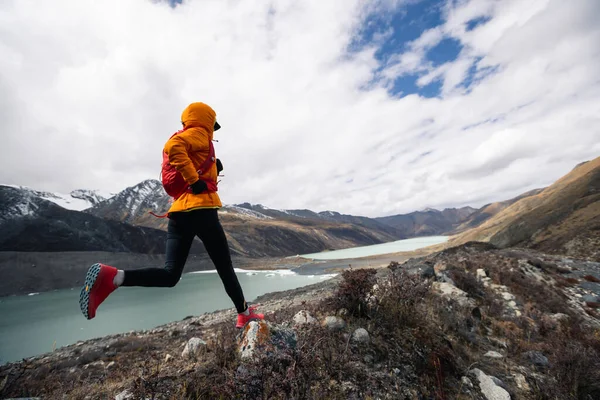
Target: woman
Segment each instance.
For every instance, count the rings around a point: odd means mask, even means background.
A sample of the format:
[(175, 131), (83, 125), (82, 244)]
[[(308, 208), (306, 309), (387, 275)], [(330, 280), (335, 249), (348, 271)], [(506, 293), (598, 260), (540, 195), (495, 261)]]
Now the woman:
[(217, 209), (223, 206), (216, 192), (216, 179), (222, 167), (220, 161), (206, 163), (207, 159), (215, 158), (212, 146), (213, 132), (219, 128), (214, 110), (206, 104), (198, 102), (190, 104), (183, 112), (181, 119), (183, 130), (172, 136), (163, 147), (169, 164), (184, 178), (184, 193), (176, 197), (168, 213), (168, 225), (165, 267), (130, 270), (122, 270), (103, 264), (94, 264), (88, 271), (80, 296), (80, 308), (87, 319), (94, 318), (98, 307), (113, 291), (122, 286), (172, 287), (178, 284), (195, 235), (201, 239), (223, 283), (225, 290), (233, 302), (238, 312), (236, 327), (241, 328), (252, 319), (264, 319), (263, 314), (255, 313), (254, 307), (248, 307), (233, 267), (226, 237), (218, 218)]

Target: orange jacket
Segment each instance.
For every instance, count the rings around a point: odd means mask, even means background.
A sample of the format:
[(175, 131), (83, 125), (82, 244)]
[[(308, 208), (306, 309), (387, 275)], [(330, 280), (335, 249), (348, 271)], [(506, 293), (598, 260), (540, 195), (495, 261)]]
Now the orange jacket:
[[(168, 155), (170, 163), (180, 172), (187, 183), (191, 185), (200, 179), (197, 171), (209, 155), (209, 144), (213, 137), (214, 124), (216, 120), (216, 112), (209, 106), (199, 101), (190, 105), (182, 112), (181, 121), (187, 129), (183, 132), (170, 138), (164, 146), (164, 150)], [(217, 192), (196, 194), (186, 192), (173, 202), (168, 212), (188, 211), (199, 208), (218, 208), (223, 207)], [(208, 178), (216, 181), (218, 175), (215, 163), (203, 174), (201, 178)]]

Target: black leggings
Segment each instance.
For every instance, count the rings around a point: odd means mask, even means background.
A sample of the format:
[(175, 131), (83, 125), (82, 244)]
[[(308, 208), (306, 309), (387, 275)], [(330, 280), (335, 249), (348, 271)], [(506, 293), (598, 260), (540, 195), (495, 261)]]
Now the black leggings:
[(200, 209), (187, 212), (178, 212), (170, 213), (168, 227), (166, 249), (165, 268), (148, 268), (125, 271), (123, 286), (166, 287), (174, 287), (179, 281), (193, 241), (196, 235), (201, 239), (222, 281), (226, 291), (233, 302), (238, 312), (244, 312), (246, 308), (243, 292), (233, 268), (227, 240), (225, 234), (218, 218), (218, 213), (216, 209)]

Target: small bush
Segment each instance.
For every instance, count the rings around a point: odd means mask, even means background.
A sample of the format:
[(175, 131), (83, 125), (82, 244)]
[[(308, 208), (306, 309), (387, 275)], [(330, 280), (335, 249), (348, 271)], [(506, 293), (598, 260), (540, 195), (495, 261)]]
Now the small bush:
[(464, 291), (470, 296), (477, 299), (482, 299), (486, 296), (486, 292), (484, 287), (482, 283), (478, 281), (476, 277), (469, 273), (459, 269), (452, 269), (448, 272), (450, 276), (458, 288)]
[(342, 274), (342, 280), (336, 293), (337, 305), (341, 308), (346, 308), (351, 315), (358, 317), (364, 317), (368, 316), (368, 301), (373, 295), (373, 288), (376, 282), (376, 269), (362, 269), (354, 270), (345, 270)]

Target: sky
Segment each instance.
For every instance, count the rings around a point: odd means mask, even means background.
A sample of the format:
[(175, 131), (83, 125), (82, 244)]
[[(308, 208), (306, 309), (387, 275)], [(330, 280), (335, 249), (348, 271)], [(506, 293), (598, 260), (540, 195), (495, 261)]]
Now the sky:
[(45, 191), (68, 192), (75, 189), (96, 189), (113, 193), (159, 175), (164, 143), (180, 126), (181, 111), (191, 102), (202, 101), (212, 106), (222, 127), (215, 135), (215, 149), (225, 168), (218, 192), (224, 204), (259, 203), (272, 208), (324, 210), (375, 217), (431, 208), (474, 206), (511, 198), (531, 189), (547, 186), (579, 164), (600, 155), (600, 10), (598, 0), (379, 0), (280, 0), (125, 0), (2, 0), (0, 6), (0, 183), (22, 185)]

